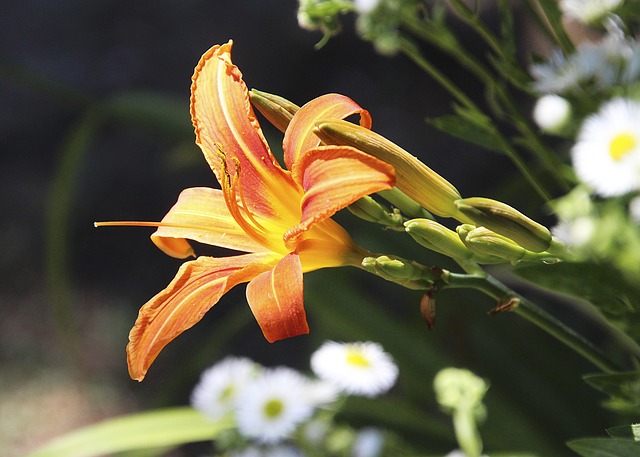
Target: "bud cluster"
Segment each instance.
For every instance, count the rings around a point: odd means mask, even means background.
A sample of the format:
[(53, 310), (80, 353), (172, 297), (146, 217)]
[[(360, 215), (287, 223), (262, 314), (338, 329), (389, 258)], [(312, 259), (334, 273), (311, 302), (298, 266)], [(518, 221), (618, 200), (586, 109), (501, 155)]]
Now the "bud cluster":
[[(402, 229), (422, 246), (459, 261), (470, 261), (483, 264), (529, 261), (557, 261), (568, 256), (567, 248), (554, 238), (548, 229), (505, 203), (482, 197), (463, 198), (457, 189), (449, 182), (407, 151), (380, 135), (364, 127), (347, 121), (335, 119), (317, 119), (314, 132), (323, 143), (354, 147), (392, 165), (396, 172), (396, 188), (379, 194), (395, 208), (391, 209), (371, 197), (363, 198), (348, 207), (351, 212), (364, 220)], [(254, 90), (251, 93), (251, 101), (258, 110), (279, 129), (284, 131), (299, 107), (281, 97)], [(402, 265), (400, 277), (397, 271), (389, 272), (397, 262), (393, 259), (375, 259), (362, 266), (390, 280), (413, 281), (406, 264)], [(461, 223), (454, 231), (434, 220), (432, 214), (437, 216), (454, 219)]]

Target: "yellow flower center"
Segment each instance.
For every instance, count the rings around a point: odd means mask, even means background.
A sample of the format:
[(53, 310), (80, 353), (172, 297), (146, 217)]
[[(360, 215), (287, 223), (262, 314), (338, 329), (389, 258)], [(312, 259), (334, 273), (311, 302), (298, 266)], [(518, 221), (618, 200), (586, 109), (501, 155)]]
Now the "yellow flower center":
[(610, 155), (615, 161), (619, 161), (633, 149), (635, 148), (637, 143), (636, 138), (632, 134), (626, 133), (621, 133), (614, 137), (609, 146), (609, 151)]
[(268, 419), (274, 419), (280, 416), (284, 408), (284, 405), (282, 401), (278, 399), (272, 399), (265, 403), (264, 408), (264, 412)]
[(360, 367), (370, 367), (370, 362), (362, 353), (355, 351), (349, 351), (346, 357), (346, 360), (348, 364)]

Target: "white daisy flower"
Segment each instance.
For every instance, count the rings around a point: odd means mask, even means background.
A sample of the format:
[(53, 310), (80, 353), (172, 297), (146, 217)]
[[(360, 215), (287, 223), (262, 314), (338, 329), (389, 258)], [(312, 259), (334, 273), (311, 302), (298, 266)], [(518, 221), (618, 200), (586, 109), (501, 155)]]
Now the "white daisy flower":
[(543, 96), (537, 101), (533, 111), (533, 117), (538, 126), (544, 131), (553, 133), (558, 132), (566, 125), (569, 120), (571, 113), (571, 104), (564, 98), (554, 94), (548, 94)]
[(561, 242), (568, 246), (577, 247), (581, 247), (587, 245), (592, 239), (596, 232), (596, 222), (591, 216), (580, 216), (570, 220), (563, 220), (551, 229), (552, 234)]
[(618, 98), (610, 101), (600, 108), (598, 113), (592, 115), (585, 120), (579, 132), (577, 142), (571, 151), (573, 164), (578, 177), (598, 194), (604, 197), (622, 195), (640, 188), (640, 103), (627, 99)]
[(203, 372), (200, 381), (193, 390), (191, 397), (191, 405), (212, 419), (218, 419), (232, 412), (236, 405), (236, 400), (242, 391), (259, 373), (260, 367), (248, 358), (228, 357)]
[(354, 0), (354, 5), (357, 11), (361, 14), (367, 14), (373, 11), (379, 4), (381, 0)]
[(637, 196), (632, 199), (629, 203), (629, 212), (631, 219), (637, 223), (640, 223), (640, 196)]
[(241, 450), (230, 452), (229, 457), (303, 457), (302, 451), (290, 446), (275, 446), (270, 448), (250, 447)]
[(379, 344), (371, 342), (341, 343), (328, 341), (311, 355), (311, 368), (320, 378), (332, 383), (348, 394), (362, 395), (371, 397), (388, 391), (396, 381), (398, 374), (398, 368), (389, 354), (385, 353)]
[(314, 411), (315, 404), (310, 401), (308, 393), (309, 380), (293, 369), (281, 367), (265, 371), (263, 375), (245, 388), (238, 402), (236, 413), (236, 420), (238, 429), (243, 436), (254, 439), (259, 442), (273, 444), (287, 438), (296, 429), (297, 425), (311, 416)]
[(592, 24), (598, 21), (608, 14), (612, 12), (623, 3), (623, 0), (560, 0), (560, 7), (563, 13), (568, 17), (584, 24)]
[(380, 457), (382, 454), (385, 439), (384, 434), (381, 430), (373, 428), (366, 428), (358, 432), (352, 447), (351, 453), (351, 457)]

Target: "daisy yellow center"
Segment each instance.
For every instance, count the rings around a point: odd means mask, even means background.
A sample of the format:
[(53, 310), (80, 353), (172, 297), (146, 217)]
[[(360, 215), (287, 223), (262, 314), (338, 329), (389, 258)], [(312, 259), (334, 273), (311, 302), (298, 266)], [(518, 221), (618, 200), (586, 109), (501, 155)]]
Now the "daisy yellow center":
[(370, 362), (362, 353), (355, 351), (348, 351), (346, 358), (347, 363), (359, 367), (370, 367)]
[(637, 143), (636, 138), (632, 135), (628, 133), (621, 133), (614, 137), (609, 146), (609, 152), (611, 157), (616, 161), (620, 160), (633, 149), (636, 147)]
[(220, 396), (219, 394), (219, 399), (224, 402), (230, 400), (234, 393), (234, 387), (233, 385), (229, 385), (221, 391)]
[(272, 399), (264, 404), (264, 412), (267, 418), (274, 419), (280, 416), (284, 408), (284, 405), (282, 401), (278, 399)]

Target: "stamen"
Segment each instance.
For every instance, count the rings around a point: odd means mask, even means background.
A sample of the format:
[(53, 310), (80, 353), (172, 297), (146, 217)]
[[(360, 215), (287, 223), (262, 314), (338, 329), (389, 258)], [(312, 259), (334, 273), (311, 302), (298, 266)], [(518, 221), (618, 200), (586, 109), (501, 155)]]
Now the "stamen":
[(200, 226), (182, 224), (178, 224), (167, 222), (136, 221), (102, 221), (98, 222), (94, 222), (94, 227), (108, 227), (113, 226), (122, 227), (127, 226), (150, 227), (163, 227), (180, 228), (194, 230), (200, 230), (204, 229)]
[(235, 170), (232, 176), (229, 172), (226, 155), (222, 150), (220, 145), (217, 145), (218, 151), (218, 155), (221, 160), (223, 175), (221, 178), (221, 184), (226, 205), (234, 219), (247, 235), (263, 246), (273, 248), (273, 242), (264, 234), (268, 233), (256, 220), (248, 209), (241, 191), (239, 197), (236, 190), (240, 189), (239, 182), (240, 163), (238, 159), (233, 157)]

